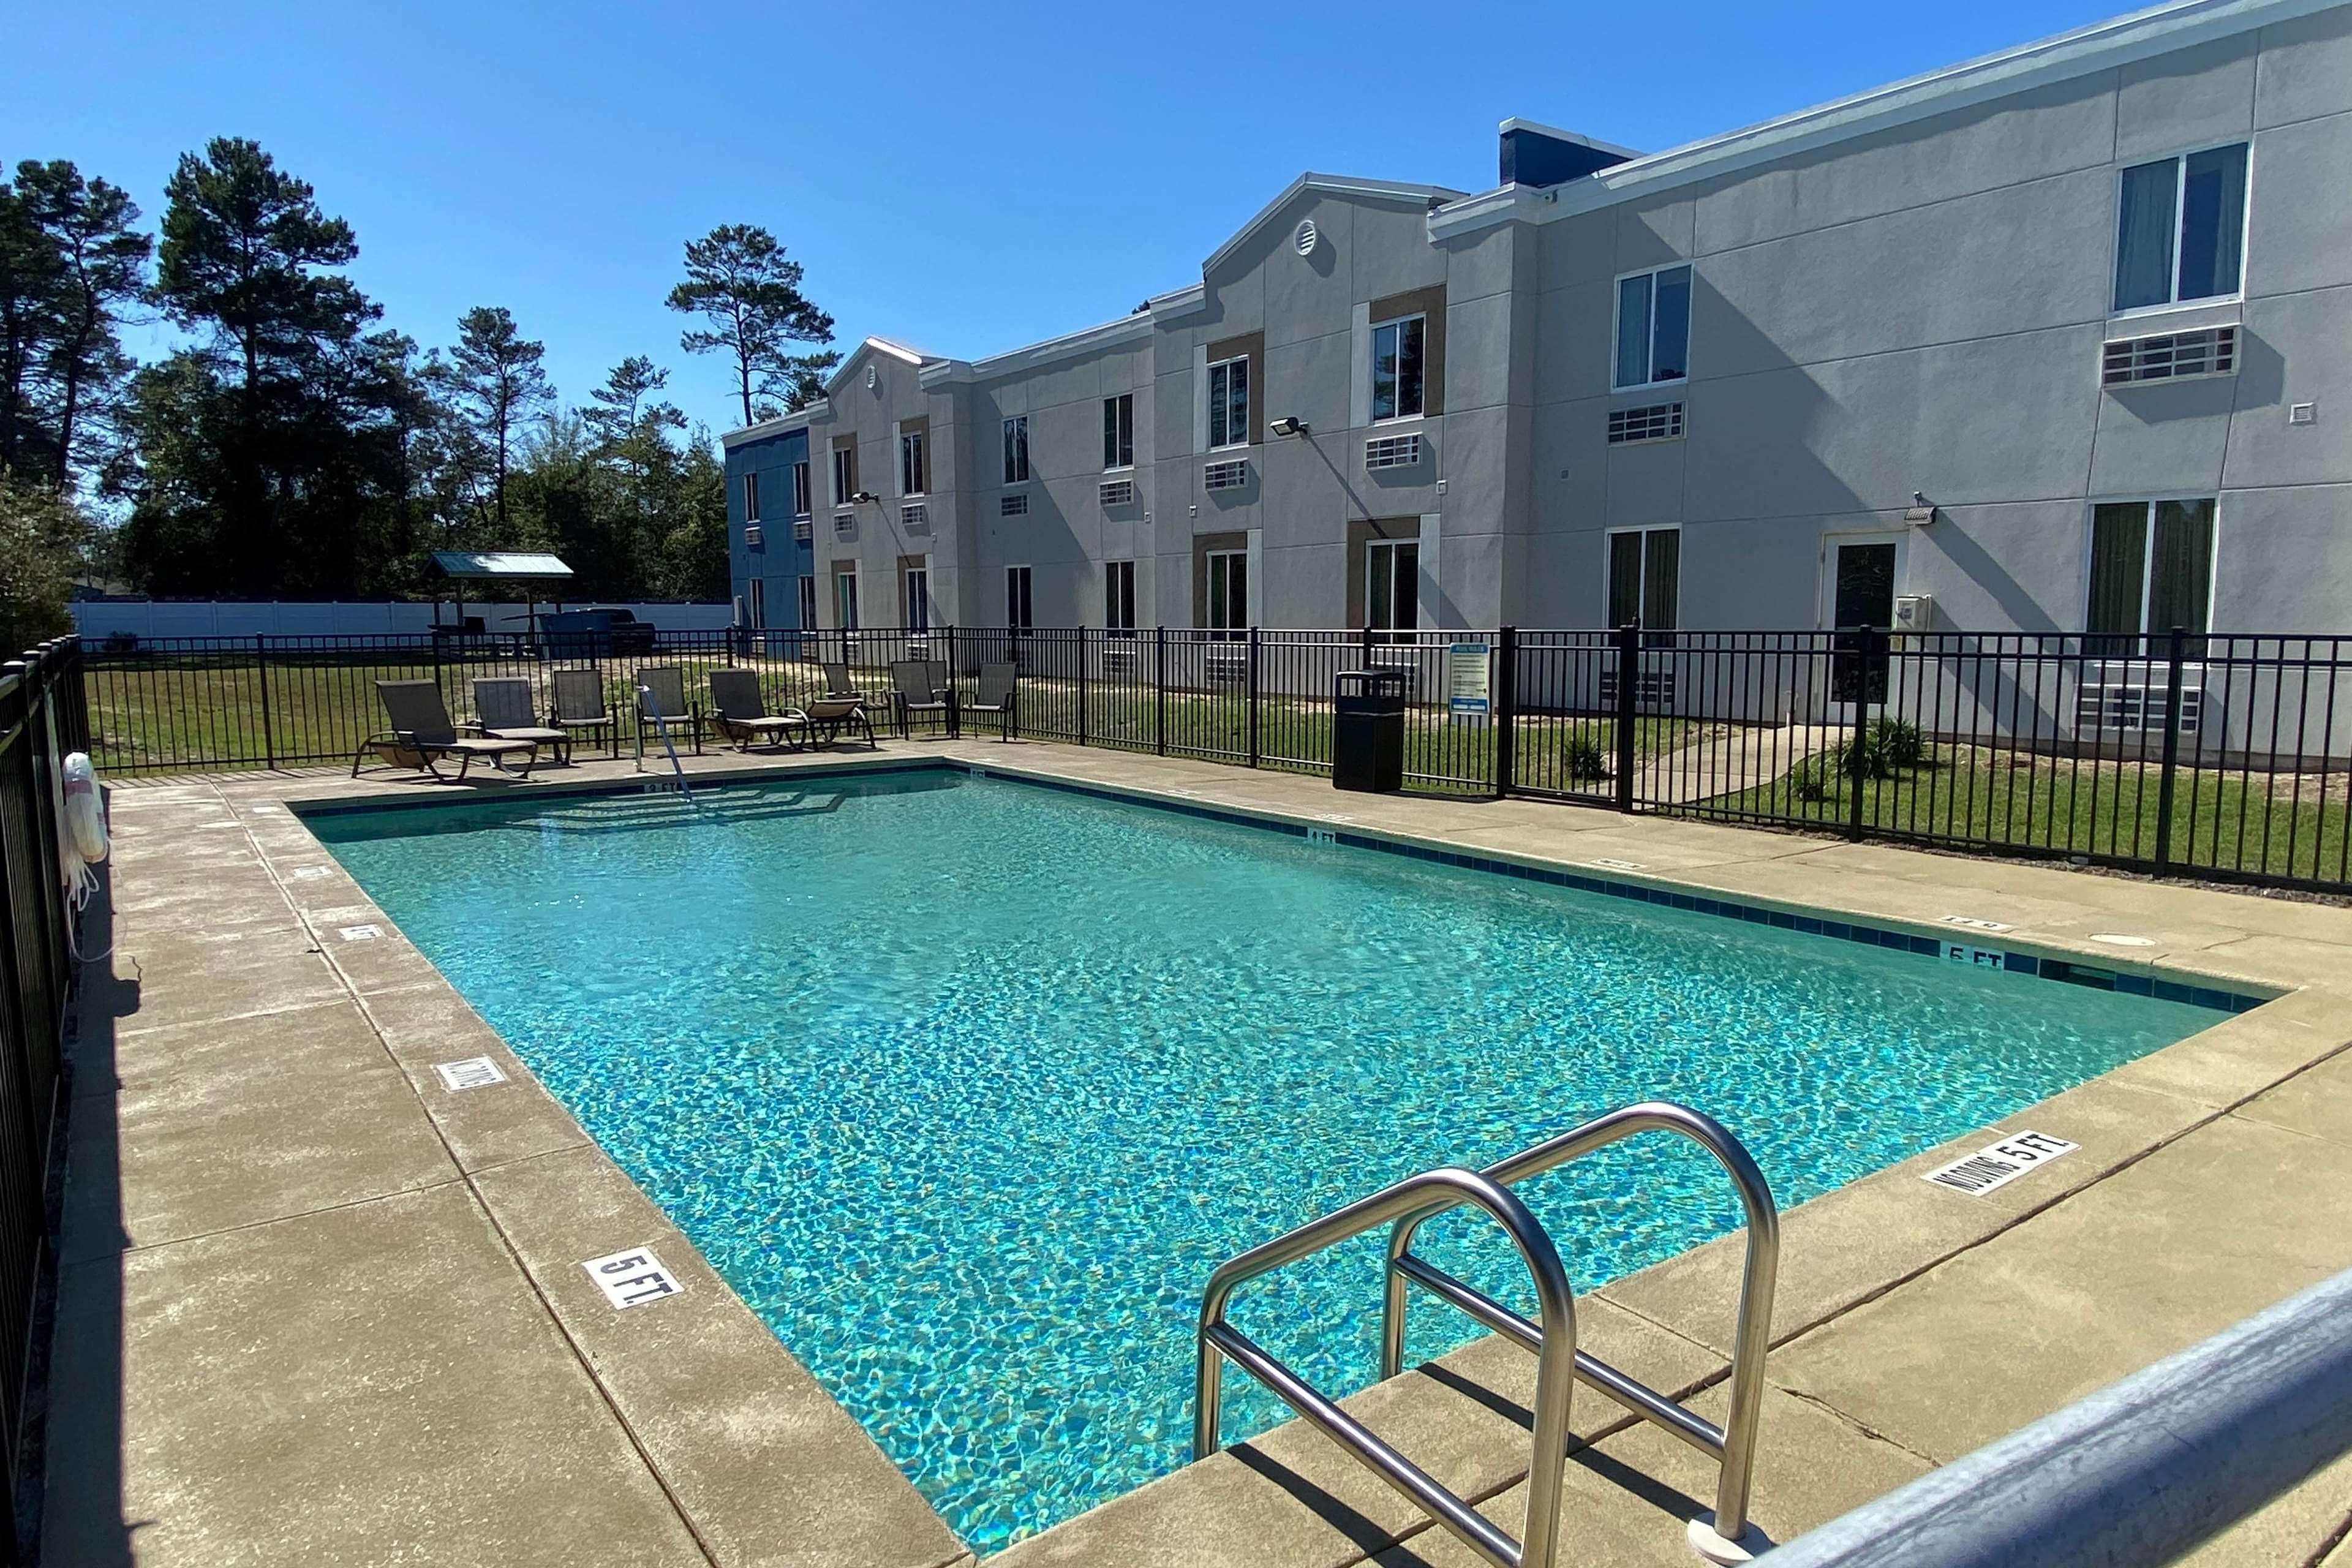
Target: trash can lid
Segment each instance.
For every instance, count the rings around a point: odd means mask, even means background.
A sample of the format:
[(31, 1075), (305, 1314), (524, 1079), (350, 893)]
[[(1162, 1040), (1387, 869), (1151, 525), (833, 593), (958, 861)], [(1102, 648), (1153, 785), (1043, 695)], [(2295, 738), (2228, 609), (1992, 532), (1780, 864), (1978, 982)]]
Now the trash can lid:
[(1398, 693), (1402, 691), (1406, 679), (1404, 671), (1393, 668), (1372, 668), (1369, 669), (1344, 670), (1337, 673), (1336, 680), (1342, 685), (1352, 682), (1366, 689), (1364, 694), (1370, 694), (1369, 689), (1382, 686), (1392, 686)]

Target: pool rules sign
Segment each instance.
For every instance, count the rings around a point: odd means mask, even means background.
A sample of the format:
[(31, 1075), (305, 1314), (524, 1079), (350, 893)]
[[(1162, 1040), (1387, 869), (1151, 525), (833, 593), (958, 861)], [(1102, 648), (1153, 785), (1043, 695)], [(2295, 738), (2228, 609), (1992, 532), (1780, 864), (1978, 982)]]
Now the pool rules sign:
[(1489, 716), (1489, 649), (1486, 642), (1458, 641), (1449, 645), (1446, 653), (1446, 683), (1449, 714), (1454, 718), (1484, 720)]

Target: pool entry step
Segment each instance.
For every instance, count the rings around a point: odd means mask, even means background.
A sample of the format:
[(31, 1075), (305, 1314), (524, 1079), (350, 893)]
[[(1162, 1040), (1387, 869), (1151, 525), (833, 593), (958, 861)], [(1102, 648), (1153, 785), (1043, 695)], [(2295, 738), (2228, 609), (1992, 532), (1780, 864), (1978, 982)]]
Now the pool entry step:
[[(1580, 1381), (1717, 1461), (1720, 1473), (1714, 1511), (1689, 1521), (1689, 1542), (1704, 1560), (1725, 1564), (1745, 1562), (1769, 1544), (1747, 1521), (1779, 1252), (1778, 1213), (1765, 1176), (1739, 1141), (1710, 1117), (1675, 1103), (1651, 1100), (1614, 1110), (1480, 1170), (1444, 1166), (1412, 1176), (1232, 1258), (1212, 1274), (1199, 1319), (1194, 1458), (1203, 1459), (1221, 1447), (1221, 1365), (1231, 1361), (1496, 1568), (1554, 1568), (1559, 1555), (1561, 1499), (1572, 1384)], [(1234, 1290), (1253, 1279), (1383, 1225), (1389, 1227), (1381, 1375), (1402, 1372), (1409, 1290), (1416, 1286), (1538, 1358), (1527, 1512), (1520, 1539), (1515, 1540), (1229, 1322), (1225, 1312)], [(1726, 1423), (1721, 1427), (1577, 1347), (1573, 1296), (1559, 1251), (1543, 1226), (1512, 1190), (1515, 1184), (1647, 1131), (1669, 1132), (1705, 1148), (1729, 1177), (1744, 1207), (1747, 1240)], [(1538, 1314), (1531, 1321), (1412, 1252), (1413, 1237), (1426, 1221), (1461, 1206), (1482, 1209), (1509, 1235), (1532, 1279)]]

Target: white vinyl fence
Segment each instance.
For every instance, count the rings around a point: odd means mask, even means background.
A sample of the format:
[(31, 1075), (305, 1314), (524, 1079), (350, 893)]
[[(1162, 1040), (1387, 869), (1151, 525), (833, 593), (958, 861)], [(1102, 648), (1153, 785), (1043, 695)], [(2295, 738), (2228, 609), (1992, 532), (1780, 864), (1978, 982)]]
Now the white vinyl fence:
[[(373, 635), (426, 632), (433, 626), (436, 607), (431, 602), (352, 602), (89, 601), (72, 605), (78, 634), (100, 639), (123, 632), (141, 638), (264, 635), (278, 636)], [(662, 631), (723, 630), (734, 622), (731, 604), (608, 604), (597, 601), (566, 602), (564, 608), (623, 608)], [(467, 599), (465, 614), (482, 616), (489, 632), (526, 631), (524, 605)], [(439, 607), (445, 619), (454, 613), (446, 602)], [(552, 607), (548, 600), (541, 599), (541, 611)]]

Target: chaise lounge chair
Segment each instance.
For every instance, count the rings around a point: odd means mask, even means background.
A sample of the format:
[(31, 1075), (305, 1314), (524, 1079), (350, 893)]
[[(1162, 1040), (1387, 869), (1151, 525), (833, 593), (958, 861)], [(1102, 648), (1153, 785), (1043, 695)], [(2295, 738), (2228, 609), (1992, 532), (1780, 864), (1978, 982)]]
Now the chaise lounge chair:
[(944, 732), (953, 729), (954, 712), (951, 692), (933, 679), (933, 666), (924, 661), (907, 660), (892, 663), (890, 671), (894, 686), (894, 706), (902, 739), (909, 735), (912, 718), (918, 714), (937, 714)]
[[(502, 757), (523, 754), (522, 775), (527, 777), (540, 743), (534, 741), (462, 736), (447, 716), (437, 682), (428, 679), (375, 681), (375, 685), (392, 727), (363, 741), (355, 753), (352, 777), (357, 777), (366, 755), (373, 749), (388, 763), (423, 769), (439, 782), (462, 782), (474, 759), (486, 758), (503, 770)], [(460, 761), (457, 778), (451, 781), (438, 770), (437, 759), (454, 755)]]
[(982, 664), (979, 671), (977, 698), (972, 701), (961, 706), (961, 714), (998, 714), (1001, 720), (1001, 740), (1009, 740), (1016, 726), (1017, 665), (1012, 662)]
[(524, 678), (485, 678), (472, 682), (478, 727), (491, 739), (534, 742), (551, 747), (558, 765), (569, 765), (572, 741), (566, 730), (541, 723), (534, 709), (531, 682)]
[(755, 744), (782, 744), (797, 739), (803, 744), (814, 736), (811, 716), (797, 710), (773, 715), (767, 711), (755, 673), (746, 669), (718, 669), (709, 672), (713, 725), (720, 738), (733, 742), (740, 752)]
[(592, 739), (603, 732), (617, 751), (617, 720), (608, 705), (604, 678), (600, 671), (593, 668), (557, 669), (552, 673), (553, 708), (550, 718), (553, 725), (563, 730), (573, 743), (583, 734)]

